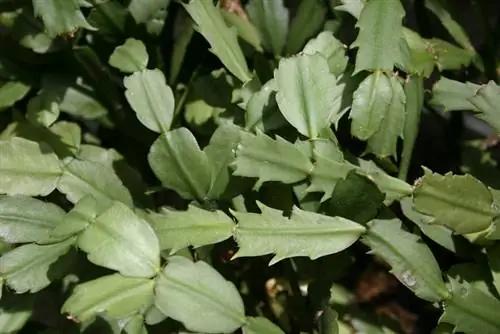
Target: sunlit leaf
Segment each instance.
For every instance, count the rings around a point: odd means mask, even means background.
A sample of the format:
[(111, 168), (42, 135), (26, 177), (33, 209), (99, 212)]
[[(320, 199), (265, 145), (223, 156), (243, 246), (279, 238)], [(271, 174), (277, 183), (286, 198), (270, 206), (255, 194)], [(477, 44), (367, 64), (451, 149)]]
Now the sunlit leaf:
[(142, 42), (134, 38), (130, 38), (125, 41), (125, 43), (119, 46), (114, 50), (109, 59), (109, 64), (125, 73), (130, 73), (143, 70), (146, 68), (149, 58), (146, 48)]

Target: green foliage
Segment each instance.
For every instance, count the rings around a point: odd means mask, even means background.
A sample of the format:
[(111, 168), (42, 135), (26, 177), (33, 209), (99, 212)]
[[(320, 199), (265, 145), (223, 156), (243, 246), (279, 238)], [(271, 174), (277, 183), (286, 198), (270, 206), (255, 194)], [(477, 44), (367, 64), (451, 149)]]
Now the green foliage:
[[(500, 281), (500, 194), (497, 179), (500, 90), (498, 35), (499, 5), (491, 2), (433, 0), (419, 1), (381, 0), (175, 0), (56, 0), (0, 1), (0, 303), (0, 333), (233, 333), (256, 334), (303, 333), (328, 334), (434, 332), (499, 333)], [(393, 317), (384, 314), (393, 307), (402, 313)]]

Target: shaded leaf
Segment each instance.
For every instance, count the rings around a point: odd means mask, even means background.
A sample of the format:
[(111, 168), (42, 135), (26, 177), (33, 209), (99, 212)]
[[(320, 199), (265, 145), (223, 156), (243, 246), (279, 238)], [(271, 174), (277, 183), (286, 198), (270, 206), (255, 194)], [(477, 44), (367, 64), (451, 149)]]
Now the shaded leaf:
[(331, 72), (337, 77), (341, 75), (344, 72), (348, 62), (348, 58), (346, 55), (346, 46), (334, 37), (333, 33), (326, 31), (322, 31), (316, 38), (309, 40), (302, 51), (305, 54), (311, 55), (315, 53), (320, 53), (327, 61)]
[(406, 113), (406, 94), (398, 78), (394, 76), (389, 78), (391, 87), (392, 97), (384, 116), (383, 120), (378, 129), (367, 141), (368, 146), (367, 150), (381, 157), (387, 157), (391, 156), (396, 157), (397, 153), (397, 147), (398, 139), (403, 137)]
[(288, 54), (294, 54), (300, 51), (304, 46), (308, 40), (319, 32), (323, 26), (327, 12), (327, 8), (321, 0), (302, 0), (299, 4), (296, 15), (292, 20), (286, 44), (285, 51)]
[(333, 193), (338, 181), (345, 179), (350, 171), (356, 167), (345, 162), (342, 157), (338, 160), (327, 157), (321, 155), (317, 155), (311, 175), (311, 183), (306, 192), (323, 192), (324, 194), (321, 200), (323, 202), (332, 196)]
[(363, 8), (356, 26), (359, 30), (358, 37), (351, 47), (357, 47), (358, 51), (356, 61), (355, 73), (364, 70), (379, 70), (392, 71), (395, 63), (400, 59), (400, 49), (399, 45), (400, 41), (403, 37), (403, 31), (402, 20), (405, 14), (404, 8), (399, 0), (386, 0), (384, 1), (369, 1)]
[(109, 203), (116, 200), (121, 202), (131, 207), (133, 203), (132, 197), (119, 178), (114, 172), (112, 168), (96, 162), (69, 158), (65, 166), (63, 175), (56, 188), (64, 194), (71, 203), (76, 203), (85, 196), (90, 194), (98, 200), (104, 203)]
[(235, 230), (235, 238), (240, 248), (233, 258), (239, 257), (256, 256), (275, 254), (269, 265), (274, 264), (286, 258), (300, 256), (307, 256), (313, 260), (322, 256), (339, 252), (353, 244), (365, 230), (363, 226), (341, 217), (331, 217), (301, 210), (294, 205), (290, 218), (283, 216), (282, 212), (266, 206), (258, 201), (262, 214), (253, 213), (231, 212), (239, 220)]
[(440, 71), (447, 70), (459, 70), (463, 68), (468, 66), (474, 58), (474, 54), (472, 51), (463, 49), (445, 41), (436, 38), (432, 38), (434, 39), (427, 40), (429, 50), (433, 55), (437, 65)]
[(53, 280), (61, 278), (65, 274), (75, 255), (74, 249), (71, 249), (75, 241), (74, 239), (68, 239), (59, 243), (44, 245), (29, 244), (18, 247), (4, 254), (0, 258), (0, 274), (3, 280), (5, 280), (8, 286), (19, 294), (27, 292), (34, 293), (39, 291), (48, 286)]
[(245, 120), (245, 129), (250, 130), (255, 130), (257, 129), (263, 132), (279, 128), (288, 123), (283, 117), (278, 108), (275, 96), (277, 89), (275, 80), (271, 79), (262, 86), (260, 90), (254, 93), (250, 99), (246, 107)]
[(51, 231), (61, 223), (65, 214), (64, 210), (53, 204), (44, 202), (30, 197), (20, 196), (0, 196), (0, 236), (2, 240), (8, 243), (22, 243), (42, 241), (48, 238)]
[(211, 50), (221, 61), (231, 73), (237, 77), (240, 81), (245, 82), (250, 81), (251, 77), (245, 58), (237, 40), (236, 32), (227, 26), (219, 10), (213, 4), (211, 0), (192, 0), (184, 7), (196, 23), (198, 30), (211, 45)]
[[(500, 131), (500, 126), (498, 106), (500, 105), (500, 87), (495, 82), (491, 81), (488, 84), (480, 86), (474, 93), (474, 95), (468, 97), (469, 102), (481, 113), (476, 115), (478, 118), (482, 119), (487, 122), (490, 126), (494, 128), (498, 134)], [(470, 87), (470, 84), (467, 85)]]
[(417, 181), (413, 196), (413, 204), (415, 209), (420, 212), (435, 217), (435, 220), (431, 223), (446, 225), (458, 234), (462, 234), (478, 232), (488, 229), (491, 225), (496, 213), (492, 207), (493, 201), (491, 193), (481, 182), (469, 175), (452, 175), (450, 172), (443, 176), (424, 168), (425, 174), (422, 178)]
[(68, 313), (75, 321), (86, 323), (93, 321), (98, 314), (103, 313), (110, 319), (119, 319), (129, 315), (142, 309), (153, 303), (155, 281), (150, 279), (125, 277), (118, 274), (105, 276), (77, 285), (71, 295), (65, 302), (61, 310), (64, 313)]
[(87, 22), (80, 9), (80, 4), (78, 0), (33, 0), (33, 4), (35, 15), (39, 16), (43, 21), (47, 32), (49, 36), (54, 37), (58, 35), (69, 34), (80, 28), (91, 30), (95, 29)]
[(246, 42), (255, 48), (259, 52), (263, 52), (262, 43), (262, 38), (259, 31), (251, 21), (246, 18), (242, 17), (235, 13), (226, 10), (222, 10), (221, 13), (225, 20), (228, 25), (236, 28), (239, 37)]
[(109, 59), (109, 64), (114, 67), (126, 73), (132, 73), (137, 71), (141, 71), (145, 69), (148, 63), (149, 57), (145, 45), (139, 40), (132, 38), (128, 38), (125, 43), (115, 48)]
[(254, 135), (246, 132), (241, 132), (241, 140), (236, 152), (236, 158), (232, 165), (235, 166), (234, 175), (258, 178), (256, 188), (260, 187), (265, 181), (277, 181), (285, 183), (292, 183), (297, 182), (307, 177), (313, 167), (307, 156), (305, 155), (291, 143), (277, 136), (275, 140), (263, 134)]
[(13, 137), (8, 140), (4, 140), (0, 141), (0, 180), (0, 193), (11, 195), (44, 196), (50, 194), (55, 188), (58, 183), (63, 171), (59, 159), (47, 145), (43, 143), (38, 143), (21, 138)]
[(500, 320), (497, 313), (498, 308), (500, 308), (500, 301), (492, 296), (472, 286), (466, 282), (460, 282), (454, 278), (448, 277), (451, 290), (451, 298), (446, 301), (444, 312), (439, 321), (455, 325), (454, 332), (477, 333), (493, 334), (500, 332)]
[(142, 315), (135, 315), (128, 321), (124, 329), (123, 330), (123, 334), (147, 334), (148, 332), (144, 322), (144, 319)]
[(59, 106), (58, 101), (51, 96), (46, 93), (46, 91), (42, 90), (39, 95), (35, 96), (29, 100), (27, 107), (27, 117), (28, 121), (34, 125), (41, 125), (45, 127), (50, 127), (58, 118), (60, 114), (60, 110)]
[(207, 197), (213, 199), (219, 198), (224, 192), (229, 184), (231, 174), (229, 168), (230, 164), (235, 160), (237, 147), (240, 142), (241, 134), (241, 129), (229, 123), (229, 124), (219, 126), (212, 136), (208, 145), (203, 149), (206, 155), (210, 164), (211, 170), (211, 186)]
[(310, 138), (316, 138), (322, 129), (329, 127), (330, 123), (336, 123), (341, 115), (340, 111), (343, 86), (338, 84), (334, 75), (330, 74), (328, 64), (325, 58), (318, 54), (312, 55), (301, 55), (283, 59), (281, 60), (278, 68), (274, 74), (277, 86), (277, 92), (276, 99), (281, 112), (287, 121), (291, 124), (302, 134)]
[(18, 101), (24, 98), (31, 88), (28, 84), (20, 81), (5, 81), (0, 79), (0, 111), (1, 111), (14, 105)]
[(160, 252), (159, 241), (150, 225), (135, 215), (133, 211), (123, 204), (119, 202), (115, 202), (111, 207), (98, 216), (90, 226), (81, 233), (78, 240), (78, 247), (88, 253), (88, 259), (95, 264), (119, 271), (122, 275), (140, 277), (151, 277), (157, 274), (160, 264)]
[(142, 124), (153, 131), (161, 133), (166, 133), (170, 128), (174, 114), (174, 97), (171, 88), (166, 84), (164, 75), (159, 69), (151, 70), (146, 70), (134, 73), (124, 79), (124, 84), (126, 88), (125, 95), (129, 103), (135, 112)]
[(444, 298), (449, 297), (449, 293), (445, 285), (441, 276), (441, 272), (438, 264), (429, 248), (417, 236), (402, 229), (401, 223), (398, 219), (384, 220), (376, 219), (368, 224), (368, 232), (362, 237), (362, 242), (372, 249), (370, 252), (379, 256), (387, 262), (391, 267), (391, 271), (401, 283), (411, 290), (419, 297), (426, 300), (434, 302), (440, 301)]
[(33, 295), (27, 294), (23, 295), (8, 296), (11, 298), (2, 298), (2, 302), (0, 304), (0, 333), (16, 333), (24, 327), (24, 326), (29, 320), (32, 315), (32, 311), (34, 300)]
[(393, 86), (390, 78), (378, 70), (364, 79), (354, 93), (352, 108), (350, 113), (351, 125), (351, 133), (358, 138), (362, 140), (366, 140), (373, 136), (379, 129), (383, 130), (381, 126), (391, 106), (393, 99)]
[(134, 19), (138, 23), (145, 23), (149, 21), (154, 17), (156, 13), (167, 8), (172, 0), (131, 0), (128, 6), (128, 10)]
[(478, 111), (477, 107), (469, 100), (473, 98), (475, 93), (480, 86), (468, 82), (464, 83), (446, 78), (447, 77), (441, 77), (434, 85), (432, 89), (432, 98), (428, 103), (434, 108), (441, 111), (466, 110)]
[(285, 44), (288, 32), (289, 20), (289, 14), (288, 10), (284, 5), (282, 0), (255, 0), (257, 1), (252, 1), (246, 6), (246, 10), (251, 20), (255, 25), (261, 34), (263, 43), (266, 50), (272, 52), (276, 55), (280, 55)]
[(209, 211), (198, 208), (190, 204), (187, 211), (176, 211), (164, 209), (159, 213), (153, 213), (148, 216), (151, 225), (155, 231), (160, 242), (160, 246), (162, 250), (168, 249), (172, 255), (182, 249), (189, 246), (196, 248), (206, 245), (214, 244), (224, 240), (231, 236), (234, 225), (233, 221), (223, 211)]
[(202, 260), (195, 263), (184, 257), (175, 256), (169, 258), (168, 264), (162, 273), (158, 276), (156, 289), (155, 304), (165, 315), (183, 323), (188, 330), (206, 333), (229, 333), (234, 331), (245, 323), (244, 304), (235, 286)]
[(173, 189), (183, 197), (189, 199), (195, 198), (202, 199), (208, 194), (212, 182), (210, 165), (205, 152), (201, 151), (195, 138), (191, 132), (185, 128), (179, 128), (163, 134), (154, 142), (150, 149), (148, 156), (149, 163), (154, 173), (166, 188)]
[(247, 317), (246, 321), (246, 325), (242, 328), (243, 334), (282, 334), (284, 333), (281, 329), (266, 318), (262, 317)]

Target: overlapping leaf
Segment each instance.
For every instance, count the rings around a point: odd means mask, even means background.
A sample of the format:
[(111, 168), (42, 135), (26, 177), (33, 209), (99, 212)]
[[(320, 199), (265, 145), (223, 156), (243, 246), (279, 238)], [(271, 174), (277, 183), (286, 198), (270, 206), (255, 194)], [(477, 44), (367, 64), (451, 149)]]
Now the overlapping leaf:
[(377, 70), (392, 71), (395, 64), (400, 58), (400, 41), (403, 37), (403, 31), (402, 20), (405, 14), (404, 8), (399, 0), (387, 0), (383, 1), (369, 1), (363, 8), (356, 26), (359, 28), (359, 34), (352, 46), (358, 48), (356, 60), (356, 72), (363, 70)]
[(168, 264), (157, 280), (155, 301), (155, 305), (166, 315), (182, 323), (189, 331), (208, 333), (230, 333), (242, 326), (245, 322), (244, 307), (243, 302), (235, 286), (202, 260), (195, 263), (183, 257), (175, 256), (169, 258)]
[(125, 73), (131, 73), (144, 70), (146, 68), (149, 58), (147, 51), (143, 43), (135, 38), (130, 38), (125, 41), (125, 43), (119, 46), (114, 50), (109, 59), (109, 64)]
[(389, 220), (374, 220), (368, 224), (368, 232), (362, 237), (362, 242), (371, 248), (371, 252), (379, 256), (383, 259), (392, 267), (391, 271), (398, 279), (403, 284), (415, 293), (417, 296), (426, 300), (436, 302), (448, 297), (449, 293), (445, 285), (441, 276), (441, 271), (438, 264), (429, 248), (417, 236), (402, 229), (401, 222), (397, 219)]
[(274, 264), (286, 258), (300, 256), (307, 256), (313, 259), (338, 252), (352, 245), (366, 229), (361, 225), (340, 217), (331, 217), (300, 210), (297, 206), (293, 208), (290, 218), (283, 216), (282, 212), (259, 203), (262, 214), (237, 212), (232, 212), (239, 222), (235, 230), (235, 238), (240, 248), (234, 257), (257, 256), (275, 254), (269, 265)]
[(10, 288), (19, 293), (29, 292), (34, 293), (41, 290), (49, 285), (53, 280), (61, 278), (65, 274), (75, 255), (74, 249), (71, 248), (75, 241), (74, 239), (68, 239), (59, 243), (44, 245), (29, 244), (18, 247), (11, 251), (4, 254), (0, 258), (0, 275)]
[(43, 241), (48, 237), (50, 232), (61, 223), (65, 214), (64, 210), (53, 204), (44, 202), (30, 197), (20, 196), (0, 196), (0, 238), (4, 241), (10, 243), (21, 243)]
[(348, 58), (346, 55), (346, 46), (334, 37), (333, 33), (326, 31), (319, 34), (316, 38), (309, 40), (302, 51), (305, 54), (311, 55), (315, 53), (319, 53), (325, 57), (328, 63), (331, 72), (337, 77), (343, 73), (348, 63)]
[(262, 317), (248, 317), (246, 325), (242, 328), (243, 334), (282, 334), (284, 333), (281, 329), (266, 318)]
[(334, 75), (329, 72), (329, 67), (325, 58), (318, 54), (312, 55), (301, 55), (281, 60), (279, 66), (274, 75), (276, 81), (277, 89), (276, 99), (281, 112), (287, 121), (291, 124), (302, 134), (310, 138), (316, 138), (322, 129), (326, 128), (332, 123), (336, 123), (341, 115), (341, 99), (343, 91), (343, 85), (339, 84)]
[(251, 77), (245, 58), (237, 40), (236, 32), (230, 29), (226, 24), (219, 10), (213, 4), (211, 0), (192, 0), (184, 6), (197, 25), (198, 30), (211, 45), (211, 50), (221, 61), (233, 75), (243, 82), (249, 81)]
[(123, 204), (115, 201), (114, 205), (99, 215), (91, 225), (81, 233), (78, 239), (78, 247), (88, 253), (88, 259), (95, 264), (119, 271), (122, 275), (138, 277), (151, 277), (157, 274), (159, 270), (160, 260), (160, 252), (159, 241), (150, 225), (135, 215), (133, 211)]
[(11, 195), (26, 195), (28, 196), (47, 195), (54, 190), (63, 172), (60, 161), (51, 149), (45, 143), (38, 143), (20, 138), (14, 137), (7, 140), (0, 140), (0, 180), (0, 193)]
[(134, 73), (124, 79), (124, 85), (126, 88), (125, 96), (142, 124), (153, 131), (161, 133), (166, 133), (170, 128), (174, 114), (174, 98), (172, 90), (166, 83), (163, 73), (159, 69), (151, 70), (146, 69)]
[(61, 311), (70, 315), (73, 320), (86, 324), (95, 319), (96, 315), (104, 313), (109, 319), (121, 319), (152, 304), (154, 296), (154, 280), (143, 278), (137, 278), (125, 277), (118, 274), (105, 276), (77, 285), (73, 292), (63, 305)]
[(19, 100), (23, 99), (30, 90), (32, 88), (28, 85), (20, 81), (8, 81), (0, 80), (0, 111), (1, 111), (14, 105)]
[(284, 5), (282, 0), (256, 0), (249, 3), (246, 7), (247, 12), (251, 20), (258, 29), (262, 37), (264, 46), (267, 51), (271, 51), (276, 55), (280, 55), (285, 44), (288, 32), (289, 20), (289, 14), (288, 10)]
[(76, 0), (33, 0), (34, 13), (42, 19), (48, 34), (52, 37), (59, 35), (72, 33), (79, 28), (83, 28), (91, 30), (95, 29), (87, 22), (80, 9), (80, 1)]
[(163, 134), (154, 142), (150, 149), (148, 156), (148, 160), (151, 167), (155, 174), (165, 187), (174, 190), (184, 197), (190, 199), (194, 198), (201, 199), (205, 198), (209, 191), (212, 183), (212, 175), (211, 168), (206, 153), (200, 150), (195, 138), (191, 132), (185, 128), (179, 128)]
[(497, 311), (500, 307), (500, 301), (494, 297), (472, 286), (466, 282), (460, 282), (454, 278), (448, 277), (449, 283), (451, 290), (451, 298), (445, 302), (446, 307), (443, 314), (438, 322), (443, 322), (453, 324), (455, 332), (492, 334), (500, 332), (500, 320)]
[(225, 240), (231, 236), (234, 225), (233, 221), (223, 211), (209, 211), (201, 209), (191, 205), (187, 211), (174, 211), (165, 209), (157, 214), (151, 214), (148, 218), (159, 239), (161, 249), (166, 249), (170, 250), (172, 254), (185, 247), (192, 246), (196, 248), (205, 245), (213, 244)]
[(443, 176), (425, 169), (425, 174), (417, 183), (413, 194), (414, 208), (421, 213), (436, 217), (433, 223), (442, 224), (447, 226), (457, 233), (462, 234), (473, 233), (483, 231), (487, 229), (491, 226), (493, 219), (497, 214), (492, 206), (493, 200), (491, 193), (482, 183), (470, 175), (452, 175), (450, 172)]
[(305, 155), (291, 143), (278, 136), (275, 140), (263, 134), (254, 135), (246, 132), (241, 132), (241, 141), (236, 152), (236, 158), (233, 164), (235, 167), (234, 175), (259, 178), (255, 187), (260, 187), (265, 181), (279, 181), (285, 183), (292, 183), (297, 182), (307, 177), (313, 167), (308, 157)]
[(23, 295), (12, 295), (7, 298), (3, 297), (0, 306), (0, 333), (16, 333), (21, 330), (31, 317), (35, 298), (29, 294)]

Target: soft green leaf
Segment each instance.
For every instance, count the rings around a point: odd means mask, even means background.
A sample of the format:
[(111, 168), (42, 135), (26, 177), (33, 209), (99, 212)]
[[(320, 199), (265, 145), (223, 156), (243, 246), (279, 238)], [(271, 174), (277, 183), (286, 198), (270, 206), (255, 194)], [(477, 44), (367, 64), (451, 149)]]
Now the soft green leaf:
[(59, 243), (45, 245), (27, 244), (14, 249), (4, 254), (0, 258), (0, 275), (6, 282), (9, 287), (19, 293), (29, 292), (34, 293), (41, 290), (49, 285), (53, 280), (61, 278), (66, 272), (73, 259), (76, 254), (72, 248), (75, 241), (74, 239), (68, 239)]
[(323, 31), (316, 38), (309, 40), (302, 51), (305, 54), (311, 55), (315, 53), (320, 53), (327, 60), (331, 73), (338, 77), (344, 72), (348, 62), (348, 58), (346, 55), (346, 46), (336, 39), (332, 33), (327, 31)]
[(0, 304), (0, 333), (11, 334), (19, 332), (29, 320), (32, 315), (32, 312), (34, 300), (33, 295), (27, 294), (23, 295), (10, 295), (8, 299), (2, 297), (2, 301)]
[(284, 333), (281, 329), (266, 318), (262, 317), (247, 317), (246, 321), (246, 325), (242, 328), (243, 334), (282, 334)]
[(8, 81), (0, 80), (0, 111), (1, 111), (14, 105), (18, 101), (24, 98), (31, 88), (29, 85), (20, 81)]
[(488, 229), (491, 225), (496, 213), (492, 206), (493, 200), (492, 195), (485, 185), (470, 175), (452, 175), (450, 172), (443, 176), (433, 172), (425, 168), (425, 175), (417, 181), (413, 196), (414, 209), (424, 214), (433, 216), (436, 219), (431, 223), (441, 224), (447, 226), (459, 234), (464, 234), (478, 232)]
[(184, 5), (186, 9), (197, 25), (198, 30), (211, 45), (211, 51), (216, 55), (232, 74), (236, 76), (241, 82), (246, 82), (251, 80), (251, 74), (248, 69), (246, 61), (242, 51), (238, 43), (236, 32), (227, 26), (218, 8), (214, 6), (211, 0), (191, 0), (189, 4)]
[(463, 68), (468, 66), (474, 58), (474, 52), (457, 47), (454, 45), (445, 41), (436, 38), (432, 38), (434, 39), (427, 40), (429, 50), (433, 55), (437, 65), (440, 71), (447, 70), (459, 70)]
[(115, 48), (109, 59), (109, 64), (114, 67), (126, 73), (132, 73), (137, 71), (141, 71), (145, 69), (148, 63), (149, 57), (145, 45), (139, 40), (132, 38), (128, 38), (125, 43)]
[(178, 36), (173, 36), (172, 54), (170, 62), (170, 67), (169, 84), (173, 85), (177, 80), (177, 78), (181, 70), (183, 63), (186, 58), (185, 56), (187, 51), (187, 48), (193, 37), (195, 31), (193, 25), (194, 25), (189, 15), (184, 11), (179, 13), (178, 23), (180, 28), (180, 32)]
[(75, 158), (68, 158), (63, 174), (56, 188), (65, 195), (71, 203), (76, 203), (85, 196), (90, 194), (103, 203), (109, 203), (115, 200), (123, 203), (131, 207), (133, 203), (132, 197), (112, 168), (97, 162), (80, 160)]
[(7, 243), (22, 243), (43, 241), (48, 238), (50, 232), (61, 223), (65, 213), (61, 208), (51, 203), (47, 203), (30, 197), (20, 196), (0, 196), (0, 238)]
[(451, 298), (445, 301), (444, 313), (438, 321), (455, 325), (454, 332), (474, 333), (495, 334), (500, 332), (500, 319), (498, 316), (498, 310), (500, 307), (500, 301), (494, 297), (472, 286), (466, 282), (460, 282), (448, 276), (450, 284), (451, 292)]
[(311, 183), (306, 192), (323, 192), (324, 194), (321, 200), (321, 203), (331, 197), (337, 184), (337, 182), (346, 178), (349, 172), (356, 167), (345, 162), (342, 157), (339, 159), (334, 159), (321, 155), (317, 155), (315, 160), (314, 167), (311, 173)]
[[(69, 122), (65, 121), (60, 121), (50, 126), (49, 130), (53, 135), (54, 133), (54, 137), (58, 139), (63, 147), (68, 150), (73, 154), (75, 154), (79, 151), (82, 139), (81, 130), (80, 126), (76, 123)], [(59, 148), (54, 148), (55, 152), (61, 157), (69, 156), (61, 153)]]
[(245, 120), (245, 129), (250, 130), (255, 130), (257, 129), (263, 132), (279, 128), (287, 123), (279, 111), (275, 96), (277, 89), (275, 80), (272, 79), (262, 86), (260, 90), (254, 93), (250, 99), (246, 107)]
[(90, 12), (88, 19), (89, 23), (97, 29), (96, 33), (105, 40), (113, 42), (116, 44), (123, 42), (127, 36), (125, 34), (125, 30), (129, 21), (130, 17), (129, 13), (125, 7), (121, 3), (114, 1), (106, 1), (95, 6)]
[(160, 264), (160, 248), (158, 239), (150, 225), (135, 215), (133, 211), (123, 204), (119, 202), (115, 202), (112, 206), (97, 217), (92, 224), (81, 233), (78, 240), (78, 247), (88, 253), (88, 259), (95, 264), (119, 271), (122, 275), (141, 277), (151, 277), (157, 274)]
[(260, 187), (265, 181), (279, 181), (285, 183), (294, 183), (306, 178), (311, 171), (313, 166), (307, 156), (305, 155), (291, 143), (278, 136), (274, 140), (264, 134), (255, 135), (245, 132), (241, 132), (241, 140), (236, 152), (236, 158), (233, 164), (235, 168), (234, 175), (258, 178), (256, 188)]
[[(418, 226), (418, 227), (425, 235), (438, 244), (456, 254), (458, 246), (457, 237), (454, 235), (452, 230), (442, 225), (432, 224), (434, 217), (422, 214), (414, 210), (412, 199), (408, 197), (401, 200), (401, 209), (404, 215)], [(465, 244), (465, 239), (463, 239), (463, 244)]]
[(176, 211), (164, 209), (159, 213), (150, 214), (148, 218), (160, 242), (160, 246), (162, 250), (171, 250), (171, 255), (182, 249), (189, 246), (196, 248), (206, 245), (214, 244), (224, 240), (231, 236), (234, 225), (233, 221), (223, 211), (207, 211), (190, 205), (187, 211)]
[(464, 83), (446, 78), (447, 77), (441, 77), (434, 85), (432, 88), (432, 99), (428, 102), (433, 108), (442, 111), (465, 110), (479, 111), (475, 105), (469, 100), (474, 97), (475, 93), (480, 86), (468, 82)]
[(381, 127), (393, 102), (393, 88), (391, 80), (388, 76), (378, 70), (364, 79), (354, 93), (353, 100), (352, 109), (350, 113), (350, 117), (352, 121), (351, 126), (351, 134), (362, 140), (366, 140), (373, 136), (379, 129), (383, 131), (387, 129)]
[(280, 55), (285, 44), (288, 32), (289, 18), (289, 14), (288, 10), (284, 5), (282, 0), (255, 0), (250, 2), (246, 7), (246, 10), (250, 18), (251, 22), (253, 22), (261, 34), (264, 46), (266, 50), (272, 52), (276, 55)]
[(146, 70), (134, 73), (124, 79), (124, 85), (126, 89), (125, 95), (129, 103), (135, 112), (142, 124), (153, 131), (161, 133), (166, 133), (170, 128), (174, 114), (174, 97), (171, 88), (166, 84), (164, 75), (159, 69), (151, 70)]
[(312, 55), (301, 55), (281, 60), (278, 68), (274, 74), (277, 86), (277, 92), (276, 99), (281, 112), (287, 121), (291, 124), (302, 134), (310, 138), (316, 138), (322, 129), (329, 127), (330, 123), (336, 123), (341, 115), (341, 99), (343, 91), (343, 86), (338, 83), (334, 75), (329, 72), (329, 67), (325, 58), (318, 54)]
[(179, 128), (160, 135), (160, 136), (153, 144), (148, 155), (148, 160), (152, 170), (165, 187), (175, 190), (180, 195), (185, 198), (190, 199), (194, 198), (201, 199), (205, 198), (209, 191), (212, 183), (211, 176), (211, 170), (209, 162), (205, 152), (201, 151), (195, 138), (191, 132), (185, 128)]
[(168, 317), (162, 313), (156, 306), (157, 305), (152, 305), (149, 309), (145, 315), (145, 323), (149, 325), (154, 325), (159, 323), (163, 321)]
[(50, 233), (51, 237), (56, 239), (61, 238), (67, 238), (77, 234), (84, 230), (102, 213), (111, 206), (104, 202), (98, 202), (95, 198), (90, 195), (87, 195), (78, 201), (71, 211), (70, 211), (62, 218), (62, 222), (55, 227)]
[(294, 206), (290, 218), (284, 216), (281, 211), (266, 206), (258, 202), (261, 214), (254, 213), (232, 212), (238, 221), (235, 231), (235, 239), (240, 247), (234, 257), (260, 256), (270, 254), (275, 254), (269, 265), (274, 264), (286, 258), (300, 256), (308, 256), (313, 260), (326, 255), (340, 252), (354, 243), (365, 230), (364, 226), (340, 217), (331, 217), (301, 210)]
[(142, 315), (135, 315), (128, 321), (124, 329), (123, 330), (123, 334), (148, 334), (148, 332), (144, 322), (144, 319)]
[(398, 138), (402, 138), (404, 132), (406, 112), (406, 94), (398, 78), (394, 76), (389, 78), (391, 87), (392, 97), (386, 111), (382, 122), (375, 133), (368, 139), (367, 143), (368, 145), (367, 150), (381, 157), (397, 156), (397, 148)]
[(183, 323), (186, 328), (191, 331), (207, 333), (230, 333), (242, 326), (245, 322), (244, 305), (236, 287), (205, 262), (199, 261), (194, 263), (185, 257), (175, 256), (168, 259), (168, 264), (162, 273), (158, 275), (156, 290), (155, 305), (167, 316)]
[(251, 21), (244, 17), (242, 17), (235, 13), (226, 10), (222, 10), (221, 13), (225, 20), (228, 25), (236, 28), (239, 37), (246, 42), (255, 48), (259, 52), (263, 52), (262, 43), (262, 39), (260, 34), (258, 30)]
[(69, 34), (80, 28), (91, 30), (95, 29), (87, 22), (80, 9), (80, 5), (78, 0), (33, 0), (34, 13), (43, 20), (46, 30), (50, 37), (54, 37), (58, 35)]
[(153, 303), (155, 281), (150, 279), (125, 277), (118, 274), (105, 276), (77, 285), (73, 292), (63, 305), (61, 312), (69, 314), (74, 321), (85, 323), (93, 321), (98, 314), (105, 313), (106, 317), (113, 319), (118, 319), (123, 318), (143, 309)]
[(235, 160), (237, 147), (240, 141), (241, 135), (241, 129), (235, 126), (231, 124), (219, 126), (212, 136), (208, 145), (203, 149), (206, 155), (210, 164), (211, 172), (211, 181), (212, 179), (210, 190), (207, 196), (212, 199), (217, 199), (224, 193), (230, 181), (231, 174), (229, 168), (230, 164)]
[(34, 125), (41, 125), (45, 127), (49, 127), (58, 119), (60, 114), (60, 110), (59, 105), (57, 100), (47, 94), (46, 91), (42, 90), (39, 95), (35, 96), (29, 100), (27, 107), (27, 117), (28, 121)]
[(370, 252), (375, 254), (380, 257), (392, 267), (391, 271), (398, 279), (403, 284), (421, 298), (429, 301), (436, 302), (448, 297), (449, 293), (445, 285), (441, 276), (441, 272), (438, 264), (429, 248), (417, 236), (402, 229), (401, 223), (398, 219), (384, 220), (378, 219), (368, 223), (368, 232), (362, 237), (362, 242), (372, 249)]
[(386, 0), (384, 1), (370, 1), (364, 6), (356, 25), (359, 29), (359, 33), (357, 38), (351, 47), (357, 47), (358, 51), (356, 59), (356, 66), (355, 73), (364, 70), (379, 70), (392, 71), (395, 63), (400, 59), (400, 49), (399, 45), (400, 41), (403, 37), (403, 31), (402, 20), (405, 14), (404, 8), (399, 0)]
[(493, 283), (498, 293), (500, 293), (500, 244), (496, 242), (496, 244), (492, 246), (487, 248), (487, 254), (489, 267), (493, 279)]
[[(500, 101), (500, 87), (495, 82), (491, 81), (488, 84), (480, 86), (474, 93), (474, 95), (468, 97), (469, 102), (481, 113), (476, 115), (477, 117), (482, 119), (488, 123), (498, 134), (500, 131), (499, 111)], [(467, 85), (470, 87), (470, 84)]]
[(156, 13), (167, 8), (172, 0), (130, 0), (128, 7), (129, 12), (137, 23), (145, 23), (149, 21), (153, 18)]
[(55, 188), (58, 183), (63, 171), (59, 159), (47, 145), (43, 143), (38, 143), (20, 138), (14, 137), (7, 140), (0, 140), (0, 180), (0, 193), (11, 195), (44, 196), (50, 194)]
[(435, 60), (433, 55), (429, 49), (430, 47), (429, 42), (424, 39), (417, 33), (410, 29), (404, 28), (403, 31), (404, 38), (401, 43), (405, 42), (409, 48), (410, 54), (410, 60), (409, 58), (410, 66), (409, 71), (414, 74), (421, 75), (425, 77), (429, 77), (432, 73), (435, 66)]
[(317, 34), (323, 26), (327, 12), (327, 8), (322, 0), (301, 0), (296, 15), (292, 20), (286, 44), (285, 51), (288, 54), (295, 54), (301, 50), (309, 39)]
[(5, 11), (0, 14), (0, 25), (8, 31), (9, 35), (15, 39), (19, 44), (37, 53), (42, 54), (59, 50), (64, 45), (58, 40), (52, 38), (45, 33), (43, 24), (41, 20), (35, 18), (31, 9), (25, 7), (23, 8), (19, 8), (14, 11)]
[(424, 83), (423, 78), (416, 76), (410, 76), (404, 85), (404, 89), (406, 96), (405, 122), (404, 126), (403, 135), (404, 140), (403, 145), (403, 149), (401, 155), (401, 159), (398, 176), (401, 180), (406, 180), (409, 168), (411, 163), (413, 151), (415, 145), (418, 137), (420, 126), (420, 120), (424, 102)]

